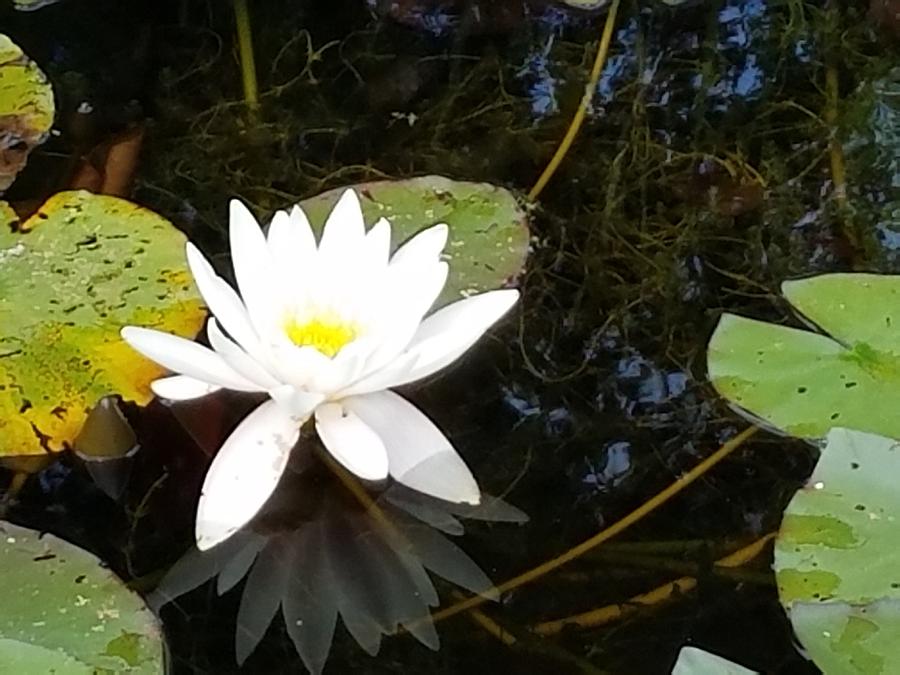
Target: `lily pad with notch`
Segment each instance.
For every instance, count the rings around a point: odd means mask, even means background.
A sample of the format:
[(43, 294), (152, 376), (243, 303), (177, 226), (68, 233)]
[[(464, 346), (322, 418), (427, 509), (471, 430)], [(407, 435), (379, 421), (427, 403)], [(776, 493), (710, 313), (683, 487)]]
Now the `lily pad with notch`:
[(782, 293), (806, 321), (821, 329), (822, 333), (762, 322), (730, 314), (723, 315), (708, 346), (708, 374), (716, 390), (733, 404), (766, 424), (792, 435), (807, 438), (823, 438), (831, 427), (841, 426), (900, 439), (900, 309), (900, 276), (841, 273), (783, 282)]

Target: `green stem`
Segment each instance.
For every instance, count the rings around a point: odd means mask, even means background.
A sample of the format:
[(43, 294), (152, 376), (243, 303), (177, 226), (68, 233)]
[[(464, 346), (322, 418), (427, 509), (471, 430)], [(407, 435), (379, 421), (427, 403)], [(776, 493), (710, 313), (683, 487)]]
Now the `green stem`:
[(259, 104), (258, 89), (252, 37), (252, 32), (247, 0), (233, 0), (243, 85), (245, 101), (249, 108), (254, 109), (258, 108)]

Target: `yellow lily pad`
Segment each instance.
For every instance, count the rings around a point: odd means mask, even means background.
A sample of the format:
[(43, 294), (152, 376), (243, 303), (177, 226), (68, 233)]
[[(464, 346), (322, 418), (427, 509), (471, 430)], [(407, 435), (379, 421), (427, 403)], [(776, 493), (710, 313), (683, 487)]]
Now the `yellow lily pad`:
[(55, 109), (52, 88), (43, 73), (8, 36), (0, 34), (0, 195), (11, 185), (19, 171), (24, 167), (31, 150), (45, 140), (53, 124)]
[(184, 261), (185, 236), (159, 215), (122, 199), (83, 192), (66, 192), (55, 195), (17, 229), (0, 228), (0, 457), (45, 455), (72, 446), (89, 412), (103, 396), (115, 393), (143, 405), (153, 398), (148, 384), (164, 371), (129, 348), (118, 336), (122, 325), (148, 326), (192, 338), (203, 324), (206, 312)]

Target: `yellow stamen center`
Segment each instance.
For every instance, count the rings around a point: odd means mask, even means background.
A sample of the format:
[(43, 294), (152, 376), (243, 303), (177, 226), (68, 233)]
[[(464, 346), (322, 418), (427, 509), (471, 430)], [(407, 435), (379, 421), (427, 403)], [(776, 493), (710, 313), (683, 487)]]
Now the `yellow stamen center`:
[(290, 340), (298, 346), (312, 346), (329, 357), (334, 357), (340, 349), (357, 337), (357, 330), (353, 325), (338, 321), (318, 318), (302, 323), (292, 318), (285, 323), (285, 331)]

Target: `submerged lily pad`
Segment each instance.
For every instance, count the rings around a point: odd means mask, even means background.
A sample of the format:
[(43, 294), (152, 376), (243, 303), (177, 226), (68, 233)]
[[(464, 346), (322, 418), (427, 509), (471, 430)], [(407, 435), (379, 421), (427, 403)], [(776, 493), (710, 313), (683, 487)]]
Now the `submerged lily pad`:
[(725, 314), (714, 332), (708, 348), (708, 372), (715, 389), (734, 404), (791, 435), (812, 438), (823, 438), (832, 426), (842, 426), (900, 439), (900, 317), (900, 276), (865, 274), (831, 274), (782, 284), (782, 293), (802, 315), (829, 334), (825, 335)]
[[(519, 275), (524, 267), (529, 245), (529, 232), (524, 211), (509, 191), (489, 184), (455, 181), (439, 176), (427, 176), (399, 181), (379, 181), (352, 186), (358, 191), (367, 224), (371, 224), (381, 217), (388, 219), (392, 226), (392, 250), (420, 230), (437, 223), (448, 223), (451, 232), (443, 255), (450, 265), (449, 279), (436, 305), (440, 306), (469, 295), (498, 288)], [(346, 188), (339, 188), (300, 202), (318, 235), (328, 214)]]
[(162, 217), (122, 199), (71, 191), (54, 196), (15, 231), (0, 228), (0, 456), (45, 455), (70, 445), (78, 434), (90, 409), (105, 395), (117, 393), (142, 405), (152, 398), (148, 383), (162, 374), (162, 369), (129, 348), (119, 337), (119, 328), (129, 324), (150, 326), (192, 338), (204, 323), (205, 311), (192, 282), (184, 257), (184, 236)]
[(165, 653), (158, 621), (139, 596), (132, 592), (93, 555), (61, 539), (0, 521), (0, 564), (5, 598), (0, 605), (0, 673), (55, 673), (59, 675), (90, 675), (100, 673), (158, 674), (164, 672)]
[(6, 35), (0, 34), (0, 194), (10, 186), (18, 173), (24, 166), (31, 150), (45, 140), (52, 126), (55, 110), (52, 88), (39, 68), (25, 56), (21, 49)]
[(796, 494), (786, 510), (775, 548), (775, 567), (780, 599), (788, 612), (797, 635), (817, 665), (826, 673), (900, 673), (900, 530), (900, 493), (895, 486), (900, 470), (900, 443), (892, 439), (837, 427), (828, 434), (827, 443), (806, 488)]

